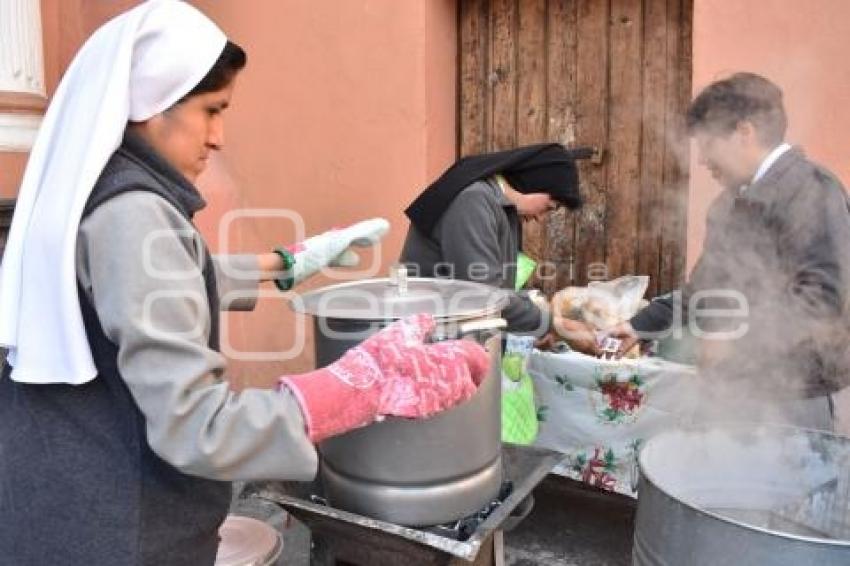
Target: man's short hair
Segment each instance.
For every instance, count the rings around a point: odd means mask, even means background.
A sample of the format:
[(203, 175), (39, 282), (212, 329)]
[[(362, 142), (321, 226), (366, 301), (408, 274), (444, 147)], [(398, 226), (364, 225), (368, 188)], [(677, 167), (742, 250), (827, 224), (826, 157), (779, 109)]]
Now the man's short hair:
[(787, 127), (787, 119), (783, 104), (782, 91), (768, 79), (753, 73), (737, 73), (726, 79), (714, 82), (701, 91), (688, 108), (686, 115), (686, 126), (691, 135), (699, 131), (725, 136), (731, 133), (741, 121), (749, 121), (755, 128), (760, 142), (767, 147), (773, 147), (783, 141)]

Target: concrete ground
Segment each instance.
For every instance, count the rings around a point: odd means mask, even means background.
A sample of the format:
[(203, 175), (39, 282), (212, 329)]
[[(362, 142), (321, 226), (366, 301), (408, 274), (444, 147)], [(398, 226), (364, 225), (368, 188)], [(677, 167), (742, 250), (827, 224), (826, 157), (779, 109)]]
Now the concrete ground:
[[(511, 566), (628, 566), (631, 562), (631, 543), (637, 502), (628, 497), (601, 492), (560, 476), (551, 475), (534, 491), (535, 505), (531, 513), (517, 528), (505, 534), (505, 565)], [(233, 512), (261, 519), (280, 530), (284, 538), (284, 554), (276, 566), (307, 566), (309, 562), (309, 530), (295, 519), (287, 519), (287, 515), (272, 504), (256, 500), (238, 500), (234, 503)]]
[(533, 511), (517, 528), (505, 534), (506, 552), (506, 566), (626, 566), (631, 564), (631, 551), (636, 501), (625, 496), (599, 491), (563, 477), (551, 475), (534, 491), (535, 505)]

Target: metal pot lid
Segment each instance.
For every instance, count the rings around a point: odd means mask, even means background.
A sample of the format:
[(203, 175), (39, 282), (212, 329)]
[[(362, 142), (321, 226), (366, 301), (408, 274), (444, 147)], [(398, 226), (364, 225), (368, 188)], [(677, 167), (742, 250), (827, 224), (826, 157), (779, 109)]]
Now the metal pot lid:
[(509, 292), (483, 284), (461, 280), (420, 278), (408, 278), (397, 273), (390, 277), (348, 282), (330, 286), (307, 293), (292, 300), (291, 305), (294, 311), (325, 318), (374, 321), (393, 320), (420, 313), (428, 313), (441, 320), (457, 320), (498, 314), (508, 303)]

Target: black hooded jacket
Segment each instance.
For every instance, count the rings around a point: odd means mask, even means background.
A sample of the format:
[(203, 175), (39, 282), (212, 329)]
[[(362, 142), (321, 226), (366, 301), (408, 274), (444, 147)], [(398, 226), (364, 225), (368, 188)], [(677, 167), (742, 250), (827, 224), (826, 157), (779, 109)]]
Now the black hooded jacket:
[[(540, 144), (507, 151), (463, 158), (451, 167), (405, 210), (412, 222), (399, 260), (415, 275), (426, 277), (446, 277), (480, 282), (506, 290), (514, 291), (517, 269), (517, 258), (522, 246), (522, 226), (516, 207), (503, 193), (492, 177), (497, 174), (503, 174), (515, 189), (523, 193), (548, 192), (558, 201), (572, 208), (580, 206), (577, 169), (570, 151), (557, 144)], [(550, 313), (539, 308), (523, 293), (514, 293), (503, 315), (510, 331), (541, 336), (549, 331), (551, 324)]]

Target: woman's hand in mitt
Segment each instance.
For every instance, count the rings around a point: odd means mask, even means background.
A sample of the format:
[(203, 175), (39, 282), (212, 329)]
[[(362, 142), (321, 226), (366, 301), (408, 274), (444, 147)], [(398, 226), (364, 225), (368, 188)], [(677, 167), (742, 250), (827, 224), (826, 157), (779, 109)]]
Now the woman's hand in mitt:
[(433, 317), (422, 314), (397, 321), (349, 350), (337, 361), (324, 368), (300, 375), (281, 377), (280, 384), (290, 389), (299, 401), (310, 437), (314, 442), (368, 424), (385, 415), (413, 418), (428, 417), (463, 402), (473, 395), (489, 370), (489, 355), (479, 344), (468, 340), (452, 340), (431, 344), (425, 343), (435, 327)]

